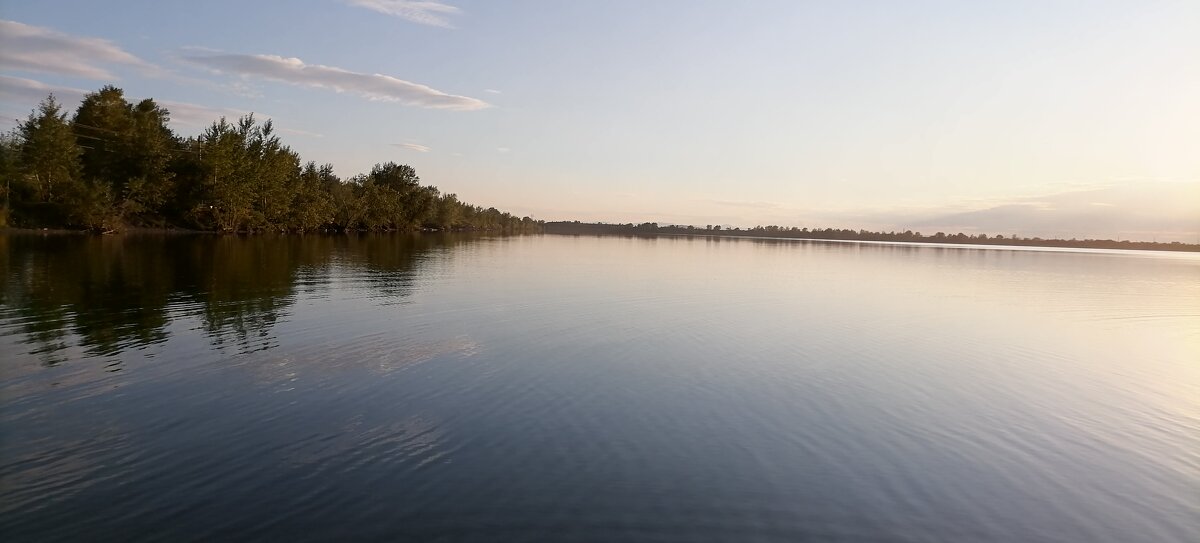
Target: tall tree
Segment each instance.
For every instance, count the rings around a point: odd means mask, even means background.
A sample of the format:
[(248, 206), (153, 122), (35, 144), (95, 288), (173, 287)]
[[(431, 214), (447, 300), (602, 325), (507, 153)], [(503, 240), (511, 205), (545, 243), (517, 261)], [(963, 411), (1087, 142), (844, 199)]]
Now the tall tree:
[(456, 194), (443, 194), (437, 201), (435, 216), (433, 221), (437, 228), (445, 230), (451, 229), (459, 225), (463, 218), (463, 210), (464, 206), (458, 200)]
[(87, 183), (104, 185), (100, 190), (106, 190), (112, 195), (114, 208), (112, 212), (122, 219), (135, 218), (144, 221), (160, 209), (165, 202), (170, 191), (173, 174), (167, 169), (177, 144), (175, 136), (167, 126), (170, 113), (148, 98), (134, 105), (126, 100), (121, 89), (110, 85), (85, 96), (74, 116), (73, 126), (81, 151), (82, 174)]
[(57, 99), (52, 94), (42, 101), (19, 128), (19, 134), (22, 142), (21, 151), (21, 163), (32, 188), (36, 201), (46, 203), (60, 203), (78, 181), (81, 169), (79, 160), (80, 152), (70, 125)]
[(346, 183), (339, 183), (325, 186), (332, 200), (333, 212), (333, 226), (337, 229), (345, 231), (360, 228), (365, 214), (365, 206), (360, 194), (361, 185), (356, 178)]
[(300, 232), (313, 230), (334, 222), (334, 206), (331, 194), (325, 189), (339, 183), (332, 170), (332, 166), (327, 164), (318, 168), (314, 162), (308, 162), (299, 176), (298, 182), (293, 192), (287, 229)]
[(369, 175), (369, 179), (372, 183), (395, 191), (400, 194), (404, 194), (419, 187), (420, 179), (414, 168), (408, 165), (404, 165), (393, 162), (388, 162), (375, 165)]
[(246, 145), (254, 124), (252, 117), (248, 116), (240, 120), (236, 126), (222, 118), (205, 130), (198, 139), (198, 145), (201, 150), (198, 186), (193, 192), (194, 200), (187, 216), (193, 224), (202, 228), (230, 232), (248, 227), (251, 219), (254, 196), (251, 188), (252, 176), (249, 166)]
[(132, 106), (124, 97), (122, 89), (107, 84), (98, 91), (86, 95), (76, 110), (72, 123), (76, 140), (81, 150), (81, 172), (86, 179), (103, 181), (115, 185), (119, 192), (128, 176), (129, 163), (128, 156), (132, 150), (129, 136), (132, 130)]
[(121, 195), (122, 216), (154, 214), (161, 220), (161, 210), (174, 190), (174, 174), (169, 168), (174, 155), (181, 153), (178, 138), (168, 126), (170, 115), (168, 110), (161, 107), (151, 99), (144, 99), (132, 107), (132, 125), (129, 140), (130, 148), (127, 157), (129, 164)]
[(299, 182), (300, 168), (298, 155), (280, 142), (270, 121), (260, 124), (255, 122), (252, 114), (238, 120), (236, 125), (228, 123), (224, 118), (210, 126), (197, 140), (201, 153), (198, 186), (188, 191), (193, 201), (188, 215), (197, 226), (225, 231), (260, 230), (268, 229), (283, 230), (287, 228), (294, 192)]
[(251, 125), (245, 140), (245, 165), (250, 182), (247, 188), (252, 192), (252, 210), (250, 228), (258, 230), (267, 229), (282, 229), (287, 219), (288, 208), (291, 200), (289, 191), (297, 180), (299, 172), (299, 157), (280, 142), (279, 138), (274, 134), (273, 124), (271, 120), (256, 125), (251, 115), (240, 121)]
[(16, 130), (0, 134), (0, 183), (4, 184), (0, 188), (3, 192), (3, 205), (0, 209), (0, 227), (8, 226), (10, 218), (11, 207), (14, 200), (14, 179), (16, 183), (16, 188), (19, 192), (22, 187), (19, 179), (21, 171), (21, 141)]

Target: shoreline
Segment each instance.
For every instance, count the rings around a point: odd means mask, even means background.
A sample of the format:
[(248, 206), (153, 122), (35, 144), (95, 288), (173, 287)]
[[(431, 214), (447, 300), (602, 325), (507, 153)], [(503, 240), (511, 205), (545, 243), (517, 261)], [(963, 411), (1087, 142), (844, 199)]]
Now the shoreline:
[[(1182, 253), (1200, 254), (1200, 245), (1175, 242), (1168, 243), (1101, 240), (1062, 240), (1058, 239), (1034, 240), (989, 239), (976, 241), (958, 240), (951, 241), (931, 239), (911, 240), (877, 239), (843, 239), (815, 237), (757, 235), (749, 232), (722, 232), (701, 230), (696, 232), (598, 231), (557, 231), (551, 226), (540, 232), (506, 232), (512, 234), (540, 234), (564, 236), (625, 237), (661, 237), (716, 238), (802, 242), (911, 246), (934, 246), (951, 248), (1013, 250), (1039, 250), (1108, 251)], [(113, 232), (97, 232), (83, 229), (0, 227), (0, 235), (37, 235), (128, 236), (151, 235), (282, 236), (372, 234), (410, 234), (507, 233), (502, 230), (371, 230), (349, 230), (337, 231), (321, 230), (309, 232), (225, 232), (178, 228), (132, 227)]]
[(652, 231), (595, 229), (591, 231), (564, 231), (556, 227), (559, 223), (547, 223), (546, 234), (554, 235), (644, 237), (666, 236), (700, 238), (759, 239), (763, 240), (832, 243), (845, 243), (914, 246), (935, 246), (961, 248), (989, 248), (1006, 250), (1033, 249), (1051, 250), (1062, 249), (1093, 251), (1150, 251), (1170, 253), (1200, 253), (1200, 244), (1145, 242), (1102, 240), (1020, 239), (1002, 239), (990, 238), (986, 240), (934, 239), (877, 239), (881, 236), (865, 236), (859, 239), (840, 239), (827, 237), (766, 235), (743, 231), (712, 231), (706, 230), (690, 231)]

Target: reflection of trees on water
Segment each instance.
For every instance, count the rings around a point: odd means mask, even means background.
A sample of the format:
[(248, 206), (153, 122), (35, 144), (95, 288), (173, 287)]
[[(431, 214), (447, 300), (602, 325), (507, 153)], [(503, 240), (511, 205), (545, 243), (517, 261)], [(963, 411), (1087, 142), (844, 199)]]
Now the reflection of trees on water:
[(367, 286), (386, 296), (407, 296), (411, 291), (424, 253), (464, 241), (470, 236), (429, 235), (287, 236), (132, 235), (109, 237), (64, 235), (9, 234), (0, 236), (0, 270), (3, 274), (3, 288), (0, 293), (1, 318), (10, 323), (25, 345), (46, 364), (58, 364), (73, 343), (89, 355), (111, 355), (165, 341), (171, 319), (194, 315), (201, 319), (205, 333), (216, 346), (235, 346), (239, 353), (274, 347), (273, 326), (286, 317), (299, 289), (326, 288), (332, 266), (353, 268), (347, 272), (366, 278)]
[(79, 338), (78, 344), (89, 354), (113, 354), (127, 348), (147, 345), (166, 339), (164, 328), (169, 320), (164, 308), (172, 290), (173, 276), (172, 262), (162, 257), (165, 238), (145, 238), (132, 245), (119, 238), (98, 238), (70, 235), (12, 235), (0, 237), (5, 244), (3, 301), (7, 317), (17, 319), (33, 354), (41, 354), (47, 363), (57, 363), (56, 352), (68, 347), (67, 334), (74, 332)]
[(411, 294), (421, 264), (434, 250), (448, 248), (475, 236), (459, 234), (367, 234), (340, 238), (342, 254), (367, 271), (363, 279), (367, 288), (380, 297), (399, 299)]
[(215, 345), (234, 345), (241, 353), (271, 348), (275, 345), (271, 330), (274, 324), (284, 317), (295, 300), (295, 284), (298, 267), (322, 266), (329, 258), (329, 238), (318, 236), (302, 237), (219, 237), (189, 246), (189, 259), (194, 265), (184, 274), (192, 288), (187, 289), (189, 299), (201, 308), (200, 313), (206, 332)]

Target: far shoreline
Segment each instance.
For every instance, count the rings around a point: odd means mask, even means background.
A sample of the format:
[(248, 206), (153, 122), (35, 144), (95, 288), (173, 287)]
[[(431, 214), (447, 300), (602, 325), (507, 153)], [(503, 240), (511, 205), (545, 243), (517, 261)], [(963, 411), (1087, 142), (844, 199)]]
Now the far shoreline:
[[(1041, 252), (1104, 253), (1119, 251), (1131, 253), (1150, 252), (1174, 254), (1183, 253), (1200, 253), (1200, 246), (1186, 249), (1105, 248), (1062, 245), (1058, 246), (1042, 245), (1023, 245), (980, 243), (955, 243), (932, 241), (849, 240), (814, 238), (802, 238), (737, 235), (689, 234), (654, 234), (654, 236), (663, 236), (697, 238), (713, 237), (736, 239), (800, 242), (836, 243), (845, 244), (902, 246), (919, 246), (943, 248), (1016, 251), (1031, 250)], [(572, 235), (570, 234), (551, 234), (555, 235)]]
[(485, 234), (492, 233), (525, 235), (540, 234), (564, 236), (613, 237), (636, 237), (719, 238), (732, 239), (903, 246), (931, 246), (949, 248), (1011, 250), (1039, 250), (1044, 251), (1067, 250), (1071, 252), (1102, 252), (1121, 251), (1125, 252), (1200, 253), (1200, 244), (1095, 240), (1071, 240), (1053, 239), (1027, 240), (1023, 243), (1010, 243), (1018, 240), (990, 238), (976, 241), (942, 241), (935, 239), (905, 240), (871, 239), (843, 239), (815, 237), (759, 235), (747, 230), (714, 231), (699, 229), (689, 232), (654, 232), (631, 230), (562, 231), (550, 226), (560, 223), (549, 223), (543, 232), (510, 233), (499, 230), (323, 230), (307, 232), (224, 232), (171, 227), (132, 227), (110, 232), (100, 232), (84, 229), (52, 228), (0, 227), (0, 235), (84, 236), (109, 237), (156, 235), (172, 236), (186, 235), (252, 237), (265, 236), (291, 237), (299, 235), (340, 236), (355, 234), (442, 234), (468, 233)]
[[(780, 241), (804, 241), (901, 245), (930, 245), (946, 247), (1014, 249), (1036, 248), (1043, 249), (1065, 249), (1107, 251), (1150, 251), (1174, 253), (1200, 253), (1200, 244), (1169, 242), (1122, 241), (1089, 239), (1079, 240), (973, 236), (962, 234), (946, 235), (942, 233), (926, 236), (916, 233), (877, 232), (827, 229), (823, 230), (780, 230), (773, 232), (764, 229), (732, 230), (674, 226), (659, 226), (653, 223), (645, 223), (641, 225), (567, 222), (545, 222), (545, 233), (556, 235), (674, 236), (743, 239), (766, 239)], [(822, 233), (833, 233), (840, 237), (834, 237)]]

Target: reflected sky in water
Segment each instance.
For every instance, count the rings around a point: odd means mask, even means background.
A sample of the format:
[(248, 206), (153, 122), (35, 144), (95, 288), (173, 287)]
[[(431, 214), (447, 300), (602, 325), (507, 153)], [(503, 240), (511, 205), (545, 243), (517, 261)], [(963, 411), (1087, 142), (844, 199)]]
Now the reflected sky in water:
[(1200, 363), (1200, 257), (1188, 254), (1032, 250), (706, 238), (414, 235), (256, 237), (7, 235), (0, 238), (4, 286), (1, 300), (0, 531), (16, 540), (273, 538), (303, 540), (398, 538), (462, 540), (1065, 541), (1192, 541), (1200, 532)]

